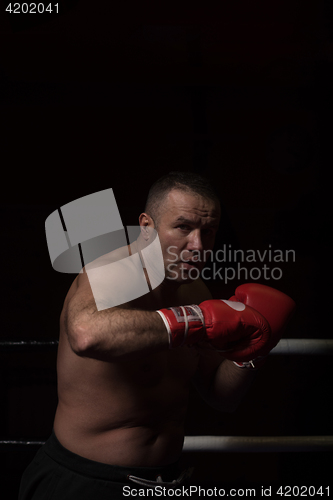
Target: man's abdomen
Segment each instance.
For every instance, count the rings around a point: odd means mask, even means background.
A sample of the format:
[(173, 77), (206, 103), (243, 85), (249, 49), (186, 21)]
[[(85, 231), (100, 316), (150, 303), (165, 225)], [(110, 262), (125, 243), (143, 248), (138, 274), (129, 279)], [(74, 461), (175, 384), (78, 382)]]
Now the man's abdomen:
[(183, 442), (183, 422), (176, 418), (177, 420), (163, 419), (159, 422), (152, 422), (145, 425), (125, 425), (117, 427), (110, 423), (110, 429), (100, 429), (92, 423), (91, 427), (87, 426), (86, 422), (80, 424), (80, 415), (72, 415), (59, 405), (56, 414), (54, 425), (54, 431), (58, 439), (63, 446), (74, 453), (94, 461), (105, 463), (112, 465), (149, 467), (169, 464), (177, 461), (181, 453)]

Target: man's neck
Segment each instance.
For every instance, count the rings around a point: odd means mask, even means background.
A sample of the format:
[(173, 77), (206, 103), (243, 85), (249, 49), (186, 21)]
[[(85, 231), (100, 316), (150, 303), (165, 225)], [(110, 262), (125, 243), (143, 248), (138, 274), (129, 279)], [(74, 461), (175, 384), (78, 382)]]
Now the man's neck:
[(178, 292), (181, 285), (180, 283), (176, 283), (172, 281), (165, 278), (162, 283), (151, 292), (150, 293), (154, 301), (159, 304), (159, 308), (168, 307), (175, 305), (177, 300)]

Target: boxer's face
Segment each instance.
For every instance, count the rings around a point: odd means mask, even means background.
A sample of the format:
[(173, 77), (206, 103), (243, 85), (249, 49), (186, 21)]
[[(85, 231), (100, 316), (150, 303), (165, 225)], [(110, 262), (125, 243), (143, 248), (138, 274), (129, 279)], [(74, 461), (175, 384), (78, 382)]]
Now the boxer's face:
[(166, 278), (180, 283), (189, 282), (197, 278), (205, 263), (204, 251), (212, 250), (220, 218), (220, 208), (218, 204), (208, 198), (174, 189), (168, 195), (163, 206), (157, 229), (162, 249), (165, 268)]

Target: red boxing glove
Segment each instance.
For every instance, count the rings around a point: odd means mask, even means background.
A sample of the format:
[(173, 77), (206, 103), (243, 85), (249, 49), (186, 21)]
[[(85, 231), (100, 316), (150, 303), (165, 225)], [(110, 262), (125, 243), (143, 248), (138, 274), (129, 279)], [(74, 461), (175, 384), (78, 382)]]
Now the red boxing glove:
[[(248, 343), (255, 345), (268, 342), (271, 334), (269, 324), (262, 315), (252, 308), (236, 302), (213, 299), (202, 302), (200, 305), (194, 305), (174, 307), (157, 311), (162, 318), (169, 333), (169, 341), (170, 349), (188, 344), (192, 344), (203, 340), (208, 341), (215, 349), (224, 350), (230, 347), (230, 345), (237, 345), (237, 351), (235, 356), (229, 359), (243, 359), (246, 354), (242, 349), (243, 343), (247, 350)], [(243, 341), (244, 337), (248, 340)]]
[[(252, 358), (260, 356), (267, 356), (272, 349), (277, 345), (287, 324), (293, 315), (296, 305), (294, 301), (287, 295), (271, 287), (254, 283), (248, 283), (236, 288), (235, 295), (229, 299), (233, 301), (238, 301), (257, 310), (265, 317), (269, 324), (271, 329), (272, 335), (262, 346), (259, 350), (253, 350), (249, 345), (249, 355), (251, 351)], [(245, 358), (241, 361), (247, 361), (251, 358)]]

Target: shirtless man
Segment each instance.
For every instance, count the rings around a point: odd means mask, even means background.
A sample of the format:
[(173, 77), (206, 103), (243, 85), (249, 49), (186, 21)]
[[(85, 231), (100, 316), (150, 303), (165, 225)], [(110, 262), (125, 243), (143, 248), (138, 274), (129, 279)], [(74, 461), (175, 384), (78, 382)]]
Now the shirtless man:
[[(60, 319), (60, 333), (57, 364), (59, 400), (54, 422), (54, 432), (23, 475), (19, 499), (70, 500), (123, 498), (123, 486), (136, 487), (135, 478), (156, 482), (156, 477), (168, 484), (179, 477), (177, 465), (182, 449), (184, 436), (184, 422), (191, 382), (209, 404), (221, 411), (234, 411), (254, 378), (254, 371), (221, 356), (202, 333), (192, 332), (192, 324), (189, 325), (188, 338), (181, 347), (167, 308), (210, 301), (213, 297), (201, 279), (191, 279), (191, 268), (196, 267), (200, 270), (204, 265), (203, 259), (194, 259), (195, 255), (203, 255), (203, 251), (212, 249), (220, 218), (220, 208), (218, 200), (210, 186), (201, 178), (193, 174), (174, 173), (155, 183), (150, 192), (145, 210), (139, 217), (140, 228), (153, 228), (157, 230), (162, 250), (165, 269), (165, 280), (159, 286), (145, 295), (125, 304), (98, 311), (86, 272), (80, 273), (74, 281), (66, 297)], [(259, 328), (271, 330), (266, 320), (258, 313)], [(222, 336), (213, 332), (209, 340)], [(222, 314), (214, 311), (211, 317)], [(209, 315), (205, 310), (206, 322)]]

